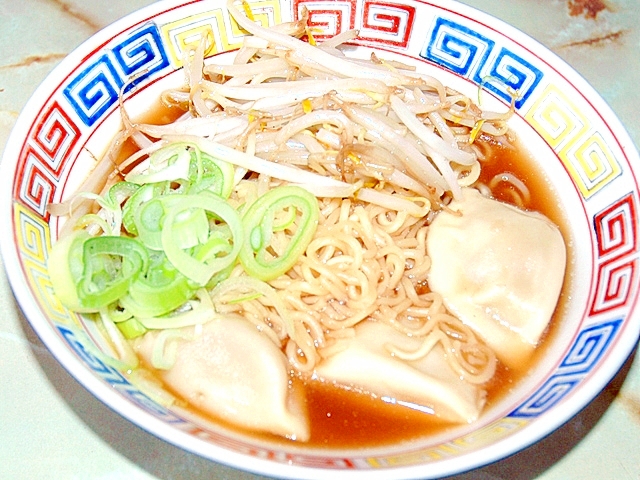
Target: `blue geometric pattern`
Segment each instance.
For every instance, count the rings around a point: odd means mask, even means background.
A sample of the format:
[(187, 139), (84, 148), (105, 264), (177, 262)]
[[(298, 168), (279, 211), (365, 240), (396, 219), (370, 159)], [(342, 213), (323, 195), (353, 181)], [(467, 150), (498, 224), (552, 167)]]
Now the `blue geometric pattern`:
[(551, 377), (526, 401), (508, 416), (514, 417), (537, 417), (555, 405), (570, 392), (595, 367), (617, 333), (624, 319), (617, 319), (588, 327), (580, 332), (576, 341), (559, 366), (555, 374)]
[(623, 320), (621, 319), (601, 324), (590, 326), (581, 331), (571, 349), (563, 360), (558, 371), (566, 372), (587, 374), (594, 367), (606, 350), (610, 342), (615, 336)]
[(162, 43), (158, 28), (153, 23), (134, 31), (107, 52), (100, 55), (86, 67), (71, 79), (63, 91), (64, 95), (85, 125), (91, 126), (103, 116), (117, 102), (123, 86), (126, 84), (125, 92), (146, 79), (170, 65), (168, 56)]
[(87, 126), (91, 126), (113, 105), (118, 101), (119, 92), (124, 83), (118, 74), (109, 55), (103, 55), (78, 74), (64, 89), (64, 94), (80, 118)]
[(430, 35), (420, 54), (420, 56), (478, 84), (502, 98), (507, 102), (511, 102), (513, 95), (517, 92), (515, 104), (516, 109), (521, 108), (543, 78), (543, 73), (533, 65), (512, 51), (504, 47), (498, 49), (494, 41), (463, 25), (445, 18), (437, 17)]
[(486, 61), (495, 44), (495, 42), (469, 28), (444, 18), (438, 17), (433, 28), (429, 41), (420, 56), (444, 67), (463, 77), (468, 77), (471, 72), (477, 70), (479, 65), (483, 65)]
[[(482, 67), (478, 70), (474, 76), (474, 82), (482, 84), (484, 88), (496, 94), (508, 102), (511, 101), (513, 92), (517, 92), (518, 96), (515, 102), (515, 106), (518, 110), (523, 105), (539, 83), (543, 76), (542, 72), (531, 64), (519, 56), (503, 47), (497, 56), (491, 63), (491, 69), (481, 75)], [(483, 78), (488, 79), (483, 83)]]
[(129, 398), (137, 405), (156, 417), (164, 421), (172, 423), (185, 423), (185, 420), (177, 416), (154, 401), (142, 392), (116, 369), (107, 365), (95, 355), (90, 350), (86, 348), (83, 342), (89, 342), (90, 340), (80, 332), (81, 336), (85, 337), (82, 342), (73, 330), (59, 324), (55, 324), (57, 329), (73, 350), (87, 366), (89, 366), (101, 378), (118, 391)]

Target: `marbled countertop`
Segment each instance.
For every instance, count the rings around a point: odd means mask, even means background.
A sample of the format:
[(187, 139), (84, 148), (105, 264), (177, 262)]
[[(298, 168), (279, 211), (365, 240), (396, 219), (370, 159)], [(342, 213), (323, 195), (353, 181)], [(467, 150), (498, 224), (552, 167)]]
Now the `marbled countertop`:
[[(256, 479), (260, 477), (219, 465), (185, 452), (146, 433), (104, 406), (67, 374), (38, 339), (16, 305), (2, 267), (0, 273), (0, 480), (108, 479)], [(635, 0), (464, 0), (469, 4), (506, 21), (537, 39), (564, 59), (586, 78), (612, 107), (627, 128), (636, 146), (640, 146), (640, 30), (640, 8)], [(615, 378), (593, 402), (564, 426), (543, 440), (506, 460), (460, 476), (455, 480), (550, 480), (593, 479), (640, 480), (640, 356), (632, 355)], [(93, 33), (122, 16), (152, 2), (148, 0), (117, 0), (85, 2), (78, 0), (0, 0), (0, 152), (4, 146), (20, 111), (35, 88), (63, 57)]]

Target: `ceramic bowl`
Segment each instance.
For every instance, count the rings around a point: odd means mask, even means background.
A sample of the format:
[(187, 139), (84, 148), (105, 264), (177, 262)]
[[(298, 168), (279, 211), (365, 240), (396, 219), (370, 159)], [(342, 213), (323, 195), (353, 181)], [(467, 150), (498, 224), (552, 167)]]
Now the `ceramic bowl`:
[(640, 320), (637, 309), (639, 273), (638, 190), (639, 158), (625, 130), (602, 99), (577, 73), (537, 42), (497, 19), (452, 1), (333, 0), (262, 0), (249, 2), (256, 20), (271, 25), (296, 18), (304, 6), (310, 11), (310, 23), (318, 41), (351, 28), (360, 30), (351, 52), (363, 56), (373, 48), (381, 55), (410, 63), (473, 97), (480, 91), (487, 106), (507, 108), (513, 91), (518, 93), (511, 124), (558, 195), (560, 211), (564, 212), (570, 264), (559, 317), (541, 359), (507, 396), (487, 410), (476, 423), (450, 433), (407, 444), (377, 449), (312, 451), (296, 446), (273, 445), (228, 432), (184, 411), (164, 408), (130, 382), (126, 375), (103, 362), (98, 352), (106, 348), (104, 339), (92, 323), (66, 310), (55, 297), (46, 267), (48, 253), (57, 236), (58, 220), (47, 213), (47, 204), (65, 198), (79, 184), (120, 127), (118, 100), (120, 89), (135, 75), (136, 88), (125, 88), (124, 101), (131, 114), (142, 113), (166, 87), (183, 83), (182, 56), (186, 48), (204, 35), (214, 40), (207, 57), (223, 57), (240, 45), (243, 34), (231, 20), (222, 1), (161, 1), (124, 18), (93, 36), (59, 64), (32, 97), (16, 123), (2, 160), (0, 222), (10, 230), (2, 235), (2, 253), (12, 289), (30, 324), (62, 365), (97, 398), (143, 429), (188, 451), (237, 468), (279, 478), (341, 478), (354, 479), (433, 478), (466, 471), (506, 457), (549, 434), (589, 403), (614, 375), (637, 342)]

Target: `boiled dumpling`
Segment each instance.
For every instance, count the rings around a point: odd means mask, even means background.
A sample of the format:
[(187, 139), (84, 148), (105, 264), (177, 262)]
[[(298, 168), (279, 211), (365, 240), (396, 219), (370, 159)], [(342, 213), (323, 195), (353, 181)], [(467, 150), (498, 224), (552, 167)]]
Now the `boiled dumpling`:
[(431, 224), (427, 237), (427, 252), (432, 262), (428, 280), (430, 289), (441, 294), (448, 309), (477, 332), (494, 351), (500, 360), (509, 367), (518, 368), (532, 352), (549, 322), (557, 303), (564, 278), (566, 262), (566, 249), (561, 233), (553, 223), (541, 214), (522, 210), (483, 196), (475, 189), (465, 188), (463, 192), (463, 199), (451, 202), (450, 209), (459, 213), (441, 211)]
[[(230, 316), (209, 322), (200, 327), (183, 328), (170, 342), (176, 342), (175, 361), (169, 369), (158, 371), (164, 382), (191, 404), (205, 412), (247, 429), (271, 433), (303, 441), (308, 440), (310, 433), (303, 398), (296, 395), (289, 386), (288, 363), (286, 358), (277, 346), (248, 321), (239, 317)], [(161, 332), (150, 331), (137, 341), (136, 349), (145, 362), (152, 365), (154, 352)], [(165, 348), (174, 348), (166, 344)]]
[(429, 412), (444, 420), (456, 422), (472, 422), (477, 418), (485, 402), (485, 392), (481, 387), (464, 382), (451, 368), (446, 361), (442, 347), (438, 344), (429, 354), (419, 360), (405, 361), (391, 355), (385, 346), (390, 344), (407, 351), (417, 350), (421, 343), (419, 339), (410, 337), (383, 323), (371, 321), (359, 323), (355, 328), (355, 337), (341, 340), (345, 343), (345, 349), (321, 361), (316, 367), (314, 375), (321, 380), (352, 388), (357, 388), (399, 404)]

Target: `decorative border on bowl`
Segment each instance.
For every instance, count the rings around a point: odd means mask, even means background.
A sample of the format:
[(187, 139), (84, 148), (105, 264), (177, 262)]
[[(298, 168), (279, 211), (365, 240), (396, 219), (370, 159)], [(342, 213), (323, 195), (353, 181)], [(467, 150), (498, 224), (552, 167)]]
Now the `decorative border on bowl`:
[(297, 16), (302, 8), (309, 9), (311, 26), (318, 40), (355, 27), (360, 30), (356, 45), (371, 46), (412, 57), (467, 79), (508, 103), (514, 90), (520, 93), (515, 105), (516, 112), (532, 126), (557, 155), (579, 192), (586, 215), (593, 226), (592, 240), (597, 247), (596, 278), (591, 287), (588, 309), (574, 343), (554, 373), (521, 405), (505, 417), (467, 435), (441, 445), (394, 456), (333, 458), (320, 455), (290, 454), (254, 446), (196, 426), (187, 419), (158, 405), (97, 356), (93, 343), (80, 328), (79, 319), (56, 300), (46, 268), (51, 235), (46, 205), (57, 198), (68, 176), (69, 168), (80, 155), (94, 127), (115, 111), (123, 85), (127, 96), (134, 94), (133, 85), (147, 86), (180, 66), (185, 49), (204, 35), (212, 41), (207, 57), (239, 47), (243, 34), (220, 3), (193, 1), (157, 13), (126, 29), (87, 54), (83, 62), (54, 87), (24, 140), (15, 170), (13, 224), (17, 252), (24, 276), (42, 312), (70, 348), (103, 381), (151, 415), (186, 433), (232, 450), (275, 461), (309, 467), (357, 469), (420, 464), (458, 456), (512, 435), (563, 401), (599, 365), (624, 333), (638, 296), (638, 191), (636, 177), (620, 175), (630, 169), (627, 154), (603, 116), (569, 79), (564, 77), (552, 64), (493, 28), (435, 3), (415, 1), (339, 0), (332, 2), (315, 0), (261, 0), (250, 3), (255, 18), (268, 26)]

